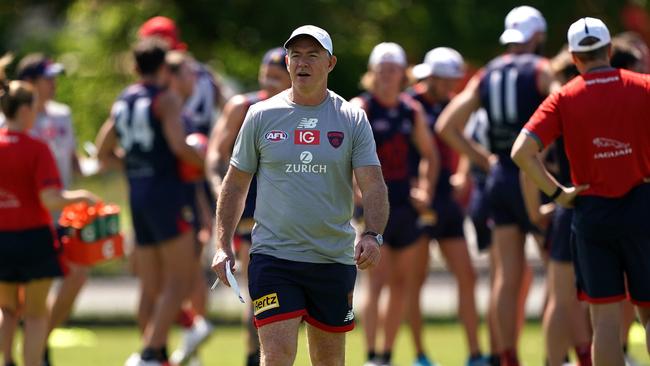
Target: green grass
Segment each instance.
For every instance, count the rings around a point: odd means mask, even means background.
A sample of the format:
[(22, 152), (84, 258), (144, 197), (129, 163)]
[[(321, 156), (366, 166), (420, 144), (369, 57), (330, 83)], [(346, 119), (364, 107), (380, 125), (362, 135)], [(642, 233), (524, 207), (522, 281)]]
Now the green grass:
[[(140, 346), (136, 329), (127, 327), (91, 327), (89, 328), (74, 328), (59, 330), (51, 339), (53, 362), (56, 366), (90, 365), (95, 366), (121, 366), (131, 353), (138, 350)], [(461, 326), (454, 323), (431, 323), (425, 327), (425, 343), (430, 355), (442, 365), (464, 365), (466, 354)], [(243, 335), (241, 328), (233, 326), (218, 327), (213, 337), (202, 347), (201, 356), (205, 366), (237, 366), (244, 365)], [(542, 365), (542, 343), (540, 323), (527, 323), (520, 344), (520, 355), (525, 365)], [(360, 366), (364, 363), (364, 346), (361, 327), (348, 334), (347, 345), (347, 365)], [(397, 340), (397, 344), (394, 350), (394, 364), (400, 366), (410, 366), (413, 359), (414, 351), (406, 328), (403, 328)], [(630, 344), (632, 355), (643, 364), (650, 364), (644, 345), (639, 342), (639, 337), (633, 335), (640, 330), (636, 329), (632, 334), (636, 341)], [(298, 354), (295, 366), (310, 365), (303, 331), (301, 331)], [(172, 336), (171, 346), (177, 343), (179, 333), (175, 331)], [(485, 329), (482, 329), (482, 344), (486, 345)]]

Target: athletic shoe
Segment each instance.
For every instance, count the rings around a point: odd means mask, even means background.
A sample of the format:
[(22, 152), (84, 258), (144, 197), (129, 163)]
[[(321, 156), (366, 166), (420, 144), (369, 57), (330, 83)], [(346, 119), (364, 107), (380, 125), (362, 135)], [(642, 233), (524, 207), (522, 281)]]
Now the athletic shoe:
[(382, 366), (379, 361), (372, 360), (368, 360), (362, 365), (365, 366)]
[(435, 366), (438, 365), (434, 362), (430, 361), (426, 355), (421, 355), (415, 360), (412, 366)]
[(125, 363), (125, 366), (169, 366), (168, 362), (163, 362), (151, 360), (149, 361), (142, 360), (139, 353), (133, 353), (127, 360)]
[(635, 360), (628, 354), (627, 353), (624, 357), (625, 361), (625, 366), (639, 366), (640, 364)]
[(202, 363), (199, 357), (195, 354), (194, 355), (190, 357), (186, 365), (189, 366), (202, 366)]
[(490, 366), (491, 364), (490, 360), (488, 357), (480, 356), (479, 357), (469, 358), (466, 363), (466, 366)]
[(193, 326), (188, 330), (184, 330), (181, 345), (172, 354), (170, 358), (171, 363), (179, 365), (184, 365), (195, 352), (200, 345), (207, 340), (209, 336), (213, 333), (214, 328), (208, 321), (201, 317), (196, 317)]

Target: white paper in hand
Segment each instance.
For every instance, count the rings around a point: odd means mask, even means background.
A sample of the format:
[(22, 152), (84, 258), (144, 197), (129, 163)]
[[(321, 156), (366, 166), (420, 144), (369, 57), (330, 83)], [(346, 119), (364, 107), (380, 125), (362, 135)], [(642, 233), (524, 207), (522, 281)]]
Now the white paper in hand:
[[(230, 265), (230, 261), (226, 261), (226, 276), (231, 288), (232, 288), (241, 303), (245, 303), (245, 302), (241, 294), (241, 292), (237, 282), (236, 279), (232, 273)], [(211, 290), (214, 290), (219, 283), (220, 282), (219, 278), (217, 278), (212, 286), (211, 285)]]

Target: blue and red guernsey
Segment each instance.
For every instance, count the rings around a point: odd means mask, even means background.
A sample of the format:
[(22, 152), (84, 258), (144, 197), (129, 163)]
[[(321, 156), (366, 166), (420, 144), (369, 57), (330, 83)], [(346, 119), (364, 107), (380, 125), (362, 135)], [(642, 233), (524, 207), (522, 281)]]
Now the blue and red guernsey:
[(506, 54), (493, 59), (482, 71), (479, 89), (481, 103), (487, 112), (489, 124), (488, 133), (489, 145), (491, 152), (503, 158), (509, 159), (511, 149), (515, 139), (523, 126), (544, 99), (538, 88), (538, 80), (539, 70), (548, 60), (533, 54)]
[(537, 139), (542, 146), (546, 146), (562, 135), (564, 139), (565, 149), (571, 168), (571, 178), (574, 185), (587, 184), (591, 187), (581, 194), (613, 198), (623, 196), (634, 187), (642, 183), (644, 178), (650, 176), (650, 124), (648, 118), (650, 114), (650, 80), (648, 76), (624, 70), (609, 69), (602, 71), (591, 72), (575, 78), (560, 90), (547, 98), (531, 118), (524, 128), (530, 135)]
[(415, 112), (411, 104), (414, 102), (411, 97), (405, 94), (401, 96), (398, 104), (392, 107), (388, 107), (383, 105), (369, 93), (364, 93), (360, 97), (364, 102), (364, 109), (368, 117), (373, 133), (377, 148), (377, 154), (379, 158), (384, 179), (388, 187), (389, 195), (389, 201), (391, 205), (402, 205), (409, 203), (411, 181), (410, 183), (409, 154), (413, 147), (411, 142), (414, 122)]
[(44, 143), (24, 133), (7, 131), (4, 127), (0, 132), (0, 169), (3, 173), (0, 179), (0, 231), (17, 231), (53, 225), (49, 211), (42, 205), (39, 194), (41, 190), (49, 188), (61, 189), (62, 186), (56, 164), (48, 146)]
[[(427, 96), (420, 84), (416, 84), (413, 88), (407, 91), (408, 94), (422, 105), (426, 115), (426, 122), (432, 133), (432, 135), (437, 147), (440, 159), (440, 170), (436, 190), (436, 195), (447, 194), (452, 194), (452, 188), (448, 178), (455, 172), (458, 159), (458, 154), (446, 143), (441, 139), (434, 129), (438, 118), (449, 102), (448, 100), (443, 102), (432, 102)], [(416, 155), (411, 162), (411, 169), (415, 174), (417, 171), (417, 166), (419, 162), (419, 156)]]
[(145, 84), (134, 84), (124, 90), (113, 105), (111, 115), (115, 122), (116, 132), (121, 146), (125, 152), (126, 175), (130, 180), (144, 178), (165, 178), (178, 179), (177, 166), (178, 162), (176, 157), (172, 152), (164, 136), (160, 119), (156, 116), (155, 109), (156, 98), (162, 90), (156, 86)]

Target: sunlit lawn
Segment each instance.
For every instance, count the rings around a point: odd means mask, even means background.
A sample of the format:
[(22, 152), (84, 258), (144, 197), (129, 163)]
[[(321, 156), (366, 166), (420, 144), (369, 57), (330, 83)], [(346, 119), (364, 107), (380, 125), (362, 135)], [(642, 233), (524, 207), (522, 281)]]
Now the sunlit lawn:
[[(135, 328), (125, 327), (92, 327), (64, 329), (56, 333), (51, 341), (53, 356), (53, 365), (58, 366), (121, 366), (131, 353), (139, 349), (138, 335)], [(466, 357), (465, 346), (461, 329), (457, 323), (429, 323), (425, 329), (426, 345), (431, 355), (442, 365), (463, 365)], [(244, 343), (241, 329), (234, 326), (218, 327), (214, 335), (202, 348), (201, 357), (205, 366), (237, 366), (244, 365)], [(541, 329), (539, 323), (530, 323), (526, 325), (520, 345), (520, 353), (525, 365), (542, 365), (542, 346)], [(361, 328), (358, 328), (348, 335), (346, 365), (362, 365), (364, 361), (364, 346)], [(407, 329), (403, 328), (398, 338), (394, 353), (394, 363), (398, 366), (408, 366), (412, 364), (414, 352)], [(631, 351), (636, 360), (646, 365), (650, 363), (639, 335), (643, 333), (640, 328), (635, 328), (631, 338), (636, 339), (631, 344)], [(301, 332), (298, 355), (295, 365), (309, 365), (304, 332)], [(174, 332), (171, 344), (175, 345), (178, 340), (178, 332)], [(482, 329), (483, 345), (486, 345), (485, 329)]]

